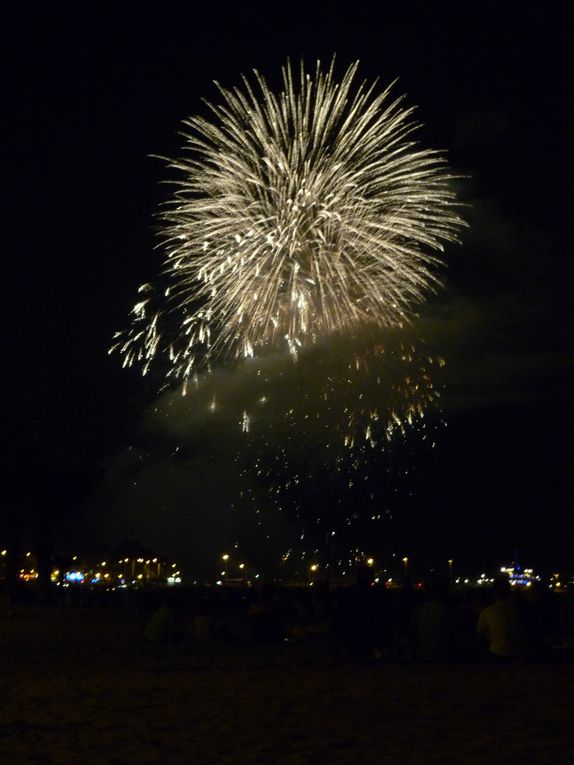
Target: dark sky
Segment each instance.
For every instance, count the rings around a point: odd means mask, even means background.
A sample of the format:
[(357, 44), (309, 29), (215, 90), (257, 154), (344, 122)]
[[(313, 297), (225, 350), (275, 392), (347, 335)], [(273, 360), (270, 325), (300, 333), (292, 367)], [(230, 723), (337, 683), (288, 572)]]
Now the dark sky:
[[(444, 291), (429, 304), (425, 319), (433, 346), (446, 358), (444, 410), (447, 425), (432, 456), (419, 459), (412, 498), (394, 529), (397, 545), (423, 553), (430, 544), (438, 555), (460, 555), (474, 561), (511, 558), (517, 547), (522, 557), (543, 563), (571, 562), (572, 385), (572, 194), (571, 190), (572, 88), (569, 27), (557, 4), (463, 3), (456, 11), (448, 4), (405, 2), (392, 11), (389, 4), (335, 6), (238, 4), (232, 11), (218, 4), (156, 4), (152, 11), (136, 5), (130, 9), (57, 12), (50, 9), (4, 11), (4, 194), (4, 266), (6, 421), (20, 428), (28, 451), (39, 450), (69, 468), (113, 463), (131, 442), (141, 406), (149, 403), (150, 389), (135, 372), (122, 372), (119, 358), (106, 356), (112, 333), (125, 325), (138, 283), (153, 279), (161, 263), (152, 217), (167, 194), (164, 165), (148, 155), (176, 156), (180, 142), (177, 133), (182, 118), (201, 109), (201, 97), (214, 97), (213, 79), (231, 87), (254, 66), (275, 83), (286, 57), (329, 60), (335, 51), (342, 66), (359, 58), (366, 79), (399, 80), (398, 86), (419, 109), (424, 144), (447, 149), (453, 170), (469, 177), (459, 185), (469, 227), (461, 247), (449, 249)], [(160, 539), (169, 546), (169, 530)]]

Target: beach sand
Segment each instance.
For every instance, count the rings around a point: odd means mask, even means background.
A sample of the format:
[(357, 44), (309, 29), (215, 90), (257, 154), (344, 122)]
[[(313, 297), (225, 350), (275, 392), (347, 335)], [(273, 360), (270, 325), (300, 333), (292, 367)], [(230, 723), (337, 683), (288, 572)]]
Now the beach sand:
[(400, 664), (355, 665), (341, 661), (329, 640), (271, 645), (230, 644), (153, 647), (144, 643), (142, 619), (124, 612), (91, 610), (51, 611), (19, 610), (13, 618), (0, 620), (0, 762), (5, 763), (140, 765), (155, 763), (231, 764), (254, 763), (308, 764), (401, 763), (405, 765), (503, 765), (572, 764), (574, 760), (574, 666), (567, 664), (496, 666), (481, 664), (422, 665)]

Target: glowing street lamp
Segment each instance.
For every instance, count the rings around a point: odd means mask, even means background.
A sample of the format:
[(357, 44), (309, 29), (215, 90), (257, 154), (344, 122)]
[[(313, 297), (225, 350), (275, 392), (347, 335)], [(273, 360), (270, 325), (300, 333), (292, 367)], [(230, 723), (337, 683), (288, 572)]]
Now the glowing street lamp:
[(453, 559), (450, 559), (446, 562), (448, 562), (449, 570), (449, 583), (452, 583), (453, 565)]
[(367, 565), (372, 567), (374, 564), (374, 559), (372, 558), (368, 558), (366, 561)]
[(403, 557), (402, 561), (404, 565), (404, 575), (405, 581), (407, 580), (408, 576), (408, 564), (409, 560), (407, 556), (406, 556), (404, 557)]
[(222, 555), (222, 559), (224, 562), (224, 572), (222, 572), (222, 576), (227, 576), (227, 569), (228, 561), (230, 557), (227, 553)]

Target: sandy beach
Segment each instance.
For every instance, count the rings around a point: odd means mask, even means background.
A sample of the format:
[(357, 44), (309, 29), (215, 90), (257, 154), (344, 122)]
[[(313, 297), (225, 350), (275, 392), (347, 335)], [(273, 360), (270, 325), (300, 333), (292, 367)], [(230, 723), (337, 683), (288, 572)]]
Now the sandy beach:
[(480, 664), (422, 665), (416, 664), (349, 664), (338, 657), (329, 639), (272, 645), (228, 644), (151, 647), (142, 637), (142, 618), (112, 610), (34, 611), (19, 610), (12, 618), (0, 621), (1, 677), (0, 748), (2, 763), (141, 765), (155, 763), (273, 763), (298, 764), (404, 763), (408, 765), (442, 765), (490, 763), (508, 765), (573, 763), (574, 757), (573, 695), (574, 664), (495, 666)]

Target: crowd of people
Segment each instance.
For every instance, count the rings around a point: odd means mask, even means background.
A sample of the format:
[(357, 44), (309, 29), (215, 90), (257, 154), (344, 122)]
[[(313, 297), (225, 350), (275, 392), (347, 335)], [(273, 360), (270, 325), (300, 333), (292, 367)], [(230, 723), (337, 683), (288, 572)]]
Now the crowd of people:
[(574, 658), (574, 599), (570, 594), (554, 595), (535, 582), (529, 588), (518, 591), (510, 586), (508, 579), (497, 579), (490, 590), (452, 591), (444, 580), (431, 581), (420, 592), (408, 586), (392, 591), (374, 585), (370, 569), (358, 569), (355, 585), (332, 589), (326, 582), (316, 581), (313, 587), (287, 588), (265, 585), (255, 589), (199, 589), (148, 608), (149, 617), (144, 636), (151, 642), (224, 642), (249, 640), (255, 643), (289, 641), (330, 641), (342, 656), (352, 660), (381, 661), (412, 661), (487, 660), (498, 663)]

